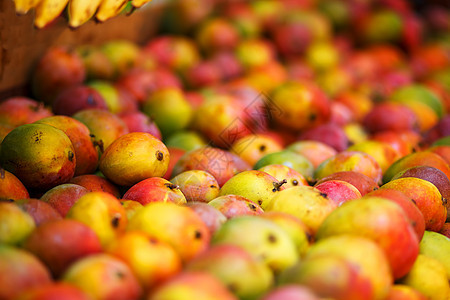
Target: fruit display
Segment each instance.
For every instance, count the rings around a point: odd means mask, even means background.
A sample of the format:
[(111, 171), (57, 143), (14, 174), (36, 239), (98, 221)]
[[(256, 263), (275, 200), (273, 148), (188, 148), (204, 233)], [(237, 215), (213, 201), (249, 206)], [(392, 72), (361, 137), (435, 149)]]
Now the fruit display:
[[(26, 94), (10, 96), (0, 101), (0, 300), (74, 299), (117, 300), (398, 300), (403, 299), (450, 300), (450, 8), (434, 0), (426, 5), (405, 0), (179, 0), (165, 2), (156, 34), (143, 44), (119, 38), (99, 44), (60, 45), (49, 47), (31, 69)], [(93, 17), (102, 22), (124, 10), (141, 7), (146, 1), (14, 0), (19, 14), (36, 8), (36, 27), (43, 27), (65, 9), (70, 27), (77, 27)]]

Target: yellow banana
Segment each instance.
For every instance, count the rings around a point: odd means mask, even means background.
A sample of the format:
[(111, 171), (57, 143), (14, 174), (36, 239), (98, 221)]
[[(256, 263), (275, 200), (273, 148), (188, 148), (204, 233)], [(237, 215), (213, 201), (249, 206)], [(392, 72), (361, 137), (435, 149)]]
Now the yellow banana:
[(98, 21), (103, 22), (111, 18), (116, 16), (125, 8), (128, 1), (129, 0), (102, 0), (99, 8), (96, 14), (96, 17)]
[(34, 8), (38, 5), (41, 0), (14, 0), (15, 4), (15, 10), (17, 14), (26, 14), (30, 9)]
[(149, 2), (153, 1), (151, 0), (132, 0), (131, 3), (133, 7), (138, 8)]
[(62, 12), (66, 6), (69, 0), (42, 0), (36, 7), (36, 12), (35, 16), (34, 25), (39, 28), (43, 28), (44, 27), (59, 16)]
[(102, 0), (70, 0), (68, 7), (69, 25), (74, 28), (80, 26), (92, 18), (95, 14)]

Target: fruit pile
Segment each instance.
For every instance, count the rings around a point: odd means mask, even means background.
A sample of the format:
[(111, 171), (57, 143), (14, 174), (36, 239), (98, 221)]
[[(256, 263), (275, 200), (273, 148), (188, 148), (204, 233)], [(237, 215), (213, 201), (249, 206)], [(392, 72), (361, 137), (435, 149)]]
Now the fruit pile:
[(252, 1), (180, 0), (165, 4), (157, 35), (142, 45), (119, 39), (96, 46), (52, 47), (38, 61), (30, 77), (30, 95), (5, 98), (0, 107), (0, 299), (117, 299), (180, 300), (186, 299), (347, 300), (450, 299), (450, 72), (450, 11), (437, 3), (419, 9), (405, 0), (340, 1), (336, 0), (256, 0)]
[(66, 16), (69, 27), (76, 28), (93, 19), (99, 22), (103, 22), (112, 18), (122, 13), (130, 13), (135, 9), (140, 8), (152, 0), (14, 0), (16, 13), (20, 15), (26, 14), (30, 11), (34, 9), (35, 13), (34, 23), (35, 27), (40, 29), (50, 25), (55, 19), (62, 15)]

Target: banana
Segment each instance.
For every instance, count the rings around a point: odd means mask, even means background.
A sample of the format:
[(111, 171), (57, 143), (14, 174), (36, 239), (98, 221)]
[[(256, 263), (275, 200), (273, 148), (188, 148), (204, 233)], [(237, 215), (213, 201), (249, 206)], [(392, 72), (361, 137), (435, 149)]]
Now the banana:
[(42, 28), (58, 17), (62, 12), (70, 0), (42, 0), (36, 7), (36, 12), (35, 16), (34, 25), (38, 28)]
[(31, 9), (36, 7), (42, 0), (14, 0), (15, 4), (15, 10), (17, 14), (25, 14)]
[(132, 0), (131, 3), (133, 7), (138, 8), (149, 2), (153, 1), (151, 0)]
[(69, 26), (75, 28), (80, 26), (92, 18), (95, 14), (102, 1), (103, 0), (70, 0), (68, 7)]
[(116, 16), (126, 7), (128, 0), (102, 0), (99, 8), (96, 14), (96, 18), (98, 21), (103, 22), (111, 18)]

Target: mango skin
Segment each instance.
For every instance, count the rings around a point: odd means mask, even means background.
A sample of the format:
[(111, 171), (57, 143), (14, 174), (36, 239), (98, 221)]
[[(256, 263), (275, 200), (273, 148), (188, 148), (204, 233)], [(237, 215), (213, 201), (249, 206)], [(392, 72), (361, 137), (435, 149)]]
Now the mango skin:
[(220, 196), (229, 195), (238, 195), (246, 198), (256, 203), (261, 206), (261, 208), (265, 209), (270, 200), (280, 191), (285, 189), (277, 179), (270, 175), (264, 172), (255, 170), (248, 170), (235, 175), (226, 182), (222, 187), (220, 191)]
[(74, 146), (77, 162), (74, 176), (93, 173), (97, 168), (99, 157), (95, 144), (91, 136), (88, 127), (81, 122), (73, 118), (66, 116), (57, 115), (41, 119), (35, 122), (41, 124), (48, 124), (63, 131), (69, 138)]
[(18, 206), (14, 203), (8, 202), (0, 202), (0, 244), (11, 245), (21, 245), (24, 240), (35, 230), (36, 226), (35, 222), (31, 215), (24, 211)]
[(138, 280), (128, 265), (120, 259), (106, 253), (99, 253), (84, 257), (71, 264), (61, 277), (61, 281), (69, 283), (77, 287), (90, 296), (91, 299), (122, 299), (137, 300), (142, 296), (143, 292)]
[(312, 163), (304, 156), (298, 153), (292, 151), (286, 150), (271, 153), (264, 156), (254, 164), (253, 169), (259, 169), (265, 166), (273, 164), (279, 164), (287, 166), (293, 169), (301, 174), (308, 180), (312, 180), (314, 173), (314, 167)]
[(173, 247), (180, 256), (183, 262), (187, 262), (207, 250), (210, 244), (211, 235), (207, 226), (200, 217), (194, 211), (187, 207), (170, 202), (154, 202), (146, 205), (136, 213), (129, 221), (127, 231), (142, 231), (157, 239), (167, 243)]
[(450, 169), (448, 165), (443, 158), (436, 154), (431, 152), (419, 151), (420, 152), (415, 152), (402, 157), (394, 162), (385, 172), (382, 179), (384, 184), (392, 180), (394, 176), (400, 172), (412, 167), (421, 166), (428, 166), (436, 168), (440, 170), (450, 179)]
[(131, 187), (124, 193), (123, 198), (124, 199), (137, 201), (144, 206), (150, 203), (155, 202), (169, 202), (174, 203), (180, 205), (186, 204), (186, 199), (183, 193), (178, 187), (167, 180), (163, 178), (159, 177), (152, 177), (141, 181)]
[(271, 271), (263, 262), (259, 261), (253, 257), (246, 251), (239, 246), (231, 245), (217, 245), (212, 247), (200, 257), (193, 260), (186, 267), (188, 271), (196, 271), (212, 273), (215, 276), (228, 287), (230, 287), (234, 294), (241, 299), (259, 299), (273, 287), (274, 283), (274, 277)]
[(59, 220), (49, 221), (38, 226), (27, 238), (23, 244), (23, 248), (38, 258), (49, 270), (54, 278), (59, 278), (72, 264), (86, 256), (102, 252), (102, 248), (98, 235), (88, 226), (78, 221), (69, 219), (61, 219)]
[(391, 268), (391, 272), (395, 279), (399, 279), (407, 274), (411, 268), (419, 252), (419, 242), (414, 230), (402, 209), (398, 205), (387, 199), (376, 197), (366, 196), (363, 198), (347, 202), (330, 213), (319, 228), (315, 237), (317, 241), (332, 236), (347, 234), (353, 234), (368, 238), (376, 242), (384, 252)]
[(310, 186), (298, 186), (280, 191), (270, 200), (265, 207), (265, 212), (273, 212), (271, 211), (288, 213), (298, 218), (310, 229), (314, 236), (321, 224), (333, 210), (337, 207), (336, 203), (328, 198), (319, 190)]
[(0, 244), (0, 299), (17, 299), (16, 297), (25, 290), (44, 285), (50, 284), (52, 281), (51, 275), (47, 267), (33, 254), (20, 248), (4, 244)]
[(149, 291), (156, 286), (171, 278), (180, 272), (182, 268), (182, 264), (181, 259), (175, 250), (169, 244), (150, 236), (143, 232), (137, 231), (130, 231), (125, 233), (108, 245), (106, 252), (122, 260), (128, 265), (135, 275), (144, 291)]
[(45, 191), (53, 187), (67, 182), (74, 176), (76, 164), (75, 150), (68, 136), (61, 130), (46, 124), (26, 124), (13, 129), (4, 139), (1, 145), (0, 152), (0, 164), (6, 170), (12, 173), (29, 189), (41, 190)]
[(264, 213), (263, 209), (257, 204), (253, 201), (246, 198), (238, 195), (228, 194), (229, 195), (220, 196), (212, 200), (208, 204), (221, 212), (225, 217), (229, 219), (239, 215), (260, 215)]
[(167, 147), (159, 140), (150, 134), (142, 132), (133, 132), (120, 137), (111, 144), (105, 151), (101, 157), (99, 167), (101, 171), (108, 179), (117, 184), (123, 186), (131, 186), (145, 179), (152, 177), (162, 177), (166, 172), (168, 168), (170, 156)]
[(219, 196), (219, 185), (217, 181), (212, 174), (202, 170), (189, 170), (179, 174), (171, 179), (170, 181), (179, 187), (185, 196), (187, 201), (194, 201), (205, 202), (207, 203), (215, 198)]
[(447, 216), (447, 211), (444, 200), (437, 187), (429, 181), (423, 179), (412, 177), (406, 177), (404, 178), (399, 178), (391, 181), (381, 186), (380, 189), (384, 189), (388, 188), (398, 190), (402, 192), (412, 199), (413, 199), (415, 203), (424, 216), (425, 224), (425, 229), (427, 230), (439, 232), (446, 220)]
[(315, 170), (315, 178), (318, 180), (337, 172), (348, 171), (354, 171), (359, 172), (375, 180), (376, 184), (380, 184), (382, 179), (382, 169), (373, 157), (366, 153), (365, 152), (345, 150), (326, 160), (319, 165)]
[(310, 246), (313, 242), (313, 236), (310, 229), (298, 218), (288, 213), (284, 212), (279, 212), (274, 211), (270, 212), (266, 212), (260, 216), (270, 220), (285, 230), (295, 245), (299, 256), (301, 258), (305, 255)]
[(388, 261), (381, 248), (373, 241), (367, 238), (350, 234), (342, 234), (335, 236), (331, 236), (316, 242), (309, 248), (304, 258), (304, 261), (324, 257), (328, 255), (342, 259), (357, 268), (358, 277), (364, 280), (368, 280), (373, 289), (372, 290), (373, 300), (384, 300), (394, 282)]
[(427, 300), (427, 298), (420, 292), (416, 289), (412, 287), (402, 284), (393, 284), (386, 298), (386, 300), (406, 299), (411, 300)]
[(271, 98), (275, 107), (283, 113), (274, 114), (274, 116), (276, 123), (284, 127), (294, 130), (303, 130), (307, 128), (311, 128), (323, 123), (328, 119), (330, 115), (329, 102), (328, 98), (314, 86), (303, 83), (295, 82), (287, 82), (273, 91)]
[(270, 164), (272, 165), (267, 165), (257, 170), (267, 173), (275, 178), (279, 181), (285, 179), (288, 181), (283, 186), (286, 188), (294, 187), (300, 185), (309, 185), (309, 184), (305, 177), (299, 172), (287, 166), (280, 164)]
[(90, 133), (94, 135), (96, 140), (101, 141), (105, 150), (112, 142), (113, 142), (119, 137), (125, 134), (129, 133), (129, 129), (123, 120), (117, 115), (107, 110), (93, 108), (95, 109), (84, 109), (73, 114), (72, 117), (81, 122), (88, 127)]
[(401, 279), (399, 283), (409, 286), (415, 289), (431, 300), (447, 300), (450, 294), (450, 288), (445, 268), (437, 259), (429, 257), (423, 254), (419, 254), (411, 270), (405, 277)]
[(72, 206), (66, 216), (66, 218), (76, 220), (81, 222), (92, 228), (99, 238), (103, 248), (109, 243), (114, 240), (124, 232), (128, 222), (125, 210), (118, 199), (111, 195), (105, 192), (90, 192), (79, 198)]
[(341, 257), (336, 256), (332, 254), (326, 254), (324, 255), (303, 260), (285, 272), (280, 275), (280, 280), (283, 285), (289, 284), (293, 284), (306, 287), (312, 291), (323, 299), (346, 300), (351, 299), (356, 300), (369, 299), (373, 299), (374, 295), (373, 286), (368, 279), (364, 277), (358, 269), (348, 261)]
[(273, 221), (258, 216), (244, 215), (236, 216), (230, 219), (215, 232), (212, 239), (212, 245), (234, 245), (240, 247), (246, 251), (257, 260), (261, 262), (272, 270), (275, 274), (295, 265), (299, 259), (294, 241), (290, 238), (289, 234)]
[(176, 88), (166, 88), (155, 92), (149, 96), (143, 104), (142, 107), (143, 112), (153, 119), (162, 133), (163, 137), (167, 137), (176, 132), (187, 127), (191, 121), (193, 114), (193, 110), (188, 101), (186, 100), (182, 91)]
[(238, 300), (238, 298), (215, 276), (204, 271), (181, 271), (178, 275), (163, 283), (151, 291), (147, 299), (150, 300), (172, 299), (183, 300), (190, 300), (194, 299), (201, 300)]
[(450, 239), (444, 235), (436, 232), (430, 231), (425, 231), (424, 235), (420, 243), (420, 254), (436, 259), (443, 265), (447, 273), (447, 277), (450, 281), (450, 256), (448, 255), (450, 252)]
[(182, 172), (189, 170), (204, 170), (214, 176), (220, 186), (221, 186), (232, 177), (236, 174), (246, 170), (251, 170), (250, 166), (238, 156), (228, 151), (219, 148), (207, 146), (190, 151), (184, 154), (173, 167), (172, 176), (176, 176)]
[(21, 181), (13, 174), (7, 171), (0, 168), (0, 199), (5, 200), (9, 199), (16, 200), (22, 199), (29, 198), (29, 194), (27, 190)]

